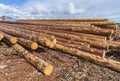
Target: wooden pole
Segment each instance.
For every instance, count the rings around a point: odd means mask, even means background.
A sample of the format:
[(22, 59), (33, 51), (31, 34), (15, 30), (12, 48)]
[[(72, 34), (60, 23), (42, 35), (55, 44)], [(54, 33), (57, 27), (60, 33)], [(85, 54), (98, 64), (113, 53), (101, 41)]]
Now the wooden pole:
[(13, 44), (13, 48), (19, 53), (22, 54), (25, 59), (30, 63), (35, 66), (38, 70), (42, 72), (46, 75), (50, 75), (51, 74), (53, 70), (53, 66), (49, 64), (43, 60), (36, 56), (30, 53), (26, 50), (20, 45), (19, 44), (15, 44), (14, 46)]

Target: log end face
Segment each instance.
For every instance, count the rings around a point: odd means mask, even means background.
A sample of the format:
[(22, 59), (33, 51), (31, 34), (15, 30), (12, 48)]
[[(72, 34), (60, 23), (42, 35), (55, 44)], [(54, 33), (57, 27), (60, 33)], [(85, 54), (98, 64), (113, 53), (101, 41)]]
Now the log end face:
[(34, 41), (31, 45), (31, 49), (34, 50), (36, 50), (38, 48), (38, 44), (35, 42)]
[(47, 65), (43, 71), (44, 74), (46, 75), (50, 75), (51, 74), (53, 70), (53, 66), (52, 65), (48, 65), (48, 67)]
[(51, 48), (52, 48), (56, 45), (57, 41), (55, 38), (53, 41), (52, 40), (49, 46)]
[(10, 41), (12, 44), (16, 44), (17, 42), (17, 38), (16, 37), (12, 37), (10, 40)]
[(51, 40), (47, 39), (49, 40), (46, 40), (45, 44), (47, 45), (45, 46), (49, 46), (51, 42)]
[(4, 35), (0, 33), (0, 39), (1, 41), (4, 37)]

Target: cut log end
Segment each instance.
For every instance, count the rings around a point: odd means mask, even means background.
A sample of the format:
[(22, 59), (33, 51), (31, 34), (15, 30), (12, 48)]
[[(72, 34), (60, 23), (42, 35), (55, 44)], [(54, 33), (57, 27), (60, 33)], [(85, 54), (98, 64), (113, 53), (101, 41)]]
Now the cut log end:
[(38, 48), (38, 44), (35, 42), (34, 41), (31, 45), (31, 49), (34, 50), (36, 50)]
[(56, 45), (57, 41), (55, 38), (53, 41), (52, 40), (49, 46), (51, 48), (52, 48)]
[(48, 39), (45, 43), (47, 45), (45, 46), (49, 46), (51, 42), (52, 41)]
[(17, 42), (17, 38), (15, 37), (11, 37), (10, 41), (12, 44), (16, 44)]
[(0, 39), (1, 41), (4, 37), (4, 35), (0, 33)]
[(44, 74), (46, 75), (50, 75), (51, 74), (53, 70), (53, 66), (51, 65), (49, 65), (45, 67), (43, 71)]

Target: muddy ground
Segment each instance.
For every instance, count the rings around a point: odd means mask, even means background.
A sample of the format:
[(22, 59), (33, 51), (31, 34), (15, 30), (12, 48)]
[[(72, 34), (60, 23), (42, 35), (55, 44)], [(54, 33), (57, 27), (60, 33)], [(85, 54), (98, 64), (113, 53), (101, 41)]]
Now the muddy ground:
[[(70, 56), (69, 54), (63, 53), (59, 51), (52, 50), (47, 48), (41, 47), (37, 50), (33, 52), (34, 51), (28, 50), (30, 51), (35, 55), (45, 60), (54, 66), (54, 70), (51, 75), (47, 76), (44, 75), (30, 64), (20, 56), (17, 54), (11, 54), (10, 51), (8, 51), (6, 50), (11, 48), (7, 46), (2, 42), (0, 42), (0, 81), (120, 81), (120, 73), (114, 71), (97, 65), (86, 61), (74, 56)], [(110, 50), (107, 54), (107, 58), (112, 59), (119, 61), (120, 61), (120, 51), (118, 50)], [(115, 37), (116, 42), (117, 41), (120, 41), (120, 34), (117, 33)], [(118, 32), (120, 32), (119, 30)]]

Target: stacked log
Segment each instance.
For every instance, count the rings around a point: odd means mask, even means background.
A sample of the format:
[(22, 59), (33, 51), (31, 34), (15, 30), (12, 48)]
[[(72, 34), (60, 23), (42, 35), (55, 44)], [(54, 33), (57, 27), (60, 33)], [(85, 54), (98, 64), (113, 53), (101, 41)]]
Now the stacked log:
[(51, 74), (53, 70), (53, 66), (43, 60), (36, 56), (32, 54), (25, 49), (20, 45), (18, 44), (14, 44), (16, 45), (13, 45), (14, 50), (16, 51), (24, 57), (25, 59), (26, 60), (33, 65), (40, 71), (44, 73), (46, 75), (50, 75)]
[[(20, 37), (30, 40), (37, 42), (42, 45), (44, 46), (53, 47), (54, 45), (55, 43), (56, 45), (56, 40), (54, 36), (47, 35), (45, 34), (32, 31), (26, 30), (26, 31), (23, 29), (11, 27), (5, 27), (4, 28), (1, 26), (0, 25), (0, 30), (5, 32), (6, 33), (10, 34), (14, 36)], [(50, 45), (48, 42), (50, 39)], [(9, 30), (7, 29), (9, 28)], [(52, 43), (52, 44), (51, 45), (51, 43)]]
[[(38, 47), (37, 43), (40, 45), (56, 50), (57, 50), (73, 55), (77, 56), (84, 59), (95, 63), (109, 68), (117, 71), (120, 72), (120, 63), (116, 61), (106, 59), (106, 51), (110, 49), (116, 49), (120, 50), (120, 42), (113, 41), (111, 40), (117, 28), (115, 22), (111, 22), (107, 20), (109, 19), (104, 18), (102, 19), (54, 19), (28, 20), (20, 20), (17, 22), (0, 22), (0, 31), (4, 32), (13, 36), (14, 36), (18, 37), (18, 43), (22, 45), (23, 46), (30, 48), (34, 50)], [(34, 40), (34, 44), (33, 42)]]
[(9, 40), (7, 41), (12, 44), (16, 44), (17, 42), (17, 37), (14, 37), (6, 33), (2, 32), (1, 32), (4, 36), (4, 40), (3, 41)]
[(33, 42), (33, 41), (22, 38), (18, 38), (18, 43), (33, 50), (36, 50), (38, 47), (38, 43), (37, 42)]

